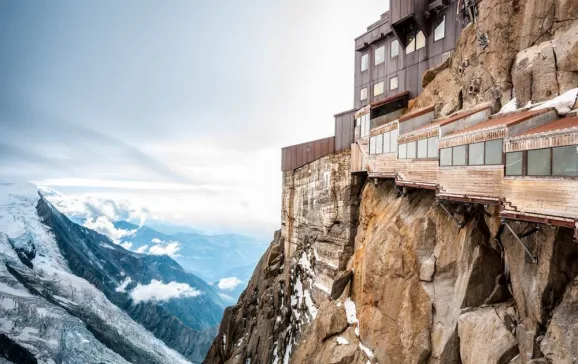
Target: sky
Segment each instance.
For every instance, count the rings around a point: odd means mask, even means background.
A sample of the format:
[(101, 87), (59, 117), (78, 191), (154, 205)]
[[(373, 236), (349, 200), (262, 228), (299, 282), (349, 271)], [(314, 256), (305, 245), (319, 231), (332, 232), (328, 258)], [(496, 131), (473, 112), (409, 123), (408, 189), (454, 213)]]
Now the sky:
[(333, 135), (333, 115), (353, 107), (353, 41), (388, 8), (388, 0), (287, 0), (283, 1), (137, 0), (53, 0), (8, 0), (0, 2), (0, 180), (27, 180), (73, 197), (92, 195), (112, 200), (125, 200), (144, 208), (153, 219), (192, 226), (211, 232), (234, 232), (268, 238), (280, 227), (281, 191), (281, 147)]

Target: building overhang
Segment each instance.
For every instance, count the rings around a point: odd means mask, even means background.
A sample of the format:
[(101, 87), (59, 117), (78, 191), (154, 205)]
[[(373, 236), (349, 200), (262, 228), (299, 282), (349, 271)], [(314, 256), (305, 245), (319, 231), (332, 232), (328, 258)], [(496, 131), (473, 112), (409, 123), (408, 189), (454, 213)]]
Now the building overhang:
[(369, 105), (371, 114), (369, 119), (373, 119), (385, 115), (389, 114), (407, 107), (409, 102), (409, 91), (405, 91), (400, 93), (396, 94), (379, 101), (373, 103)]
[(392, 24), (391, 23), (391, 28), (394, 34), (397, 38), (404, 49), (407, 47), (407, 34), (413, 33), (417, 31), (422, 31), (426, 37), (429, 37), (429, 18), (426, 12), (415, 12), (408, 15), (403, 18)]

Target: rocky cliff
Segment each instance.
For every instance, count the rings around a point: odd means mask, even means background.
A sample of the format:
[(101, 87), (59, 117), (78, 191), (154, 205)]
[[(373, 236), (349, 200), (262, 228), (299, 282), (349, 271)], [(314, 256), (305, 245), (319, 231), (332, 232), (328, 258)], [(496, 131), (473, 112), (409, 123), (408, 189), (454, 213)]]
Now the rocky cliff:
[[(526, 252), (510, 231), (502, 228), (497, 209), (490, 206), (445, 202), (440, 206), (433, 191), (413, 190), (402, 193), (392, 182), (367, 180), (348, 173), (349, 154), (344, 152), (328, 156), (294, 171), (284, 173), (282, 227), (256, 269), (249, 285), (236, 306), (226, 310), (219, 332), (204, 363), (464, 363), (578, 363), (578, 246), (569, 229), (518, 222), (510, 223), (516, 234), (527, 235), (523, 240), (537, 263)], [(575, 0), (484, 0), (479, 3), (478, 22), (465, 27), (452, 58), (424, 76), (425, 91), (411, 104), (415, 107), (436, 104), (436, 114), (441, 116), (482, 103), (491, 102), (496, 111), (507, 105), (514, 108), (550, 99), (578, 86), (578, 6)]]

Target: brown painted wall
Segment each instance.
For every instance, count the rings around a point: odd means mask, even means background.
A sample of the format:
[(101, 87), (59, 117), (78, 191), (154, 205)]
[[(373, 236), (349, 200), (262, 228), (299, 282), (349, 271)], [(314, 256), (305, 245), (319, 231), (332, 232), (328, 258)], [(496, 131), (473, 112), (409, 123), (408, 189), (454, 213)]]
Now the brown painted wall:
[(281, 170), (286, 171), (293, 170), (329, 154), (333, 153), (335, 150), (335, 137), (331, 137), (282, 148), (282, 165)]

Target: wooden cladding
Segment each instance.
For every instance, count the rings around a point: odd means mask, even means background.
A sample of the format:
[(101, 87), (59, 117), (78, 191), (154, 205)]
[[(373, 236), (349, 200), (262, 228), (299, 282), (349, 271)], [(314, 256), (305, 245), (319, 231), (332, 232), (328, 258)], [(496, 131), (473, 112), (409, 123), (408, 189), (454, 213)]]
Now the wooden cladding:
[(506, 137), (507, 131), (506, 127), (499, 127), (494, 129), (485, 131), (479, 131), (475, 133), (469, 134), (459, 135), (452, 138), (451, 136), (440, 140), (438, 143), (438, 147), (441, 149), (460, 145), (471, 144), (479, 142), (497, 139), (502, 139)]
[(572, 145), (578, 145), (578, 130), (570, 134), (566, 132), (561, 132), (557, 134), (545, 136), (531, 136), (519, 139), (517, 138), (511, 139), (505, 144), (505, 152), (521, 151), (533, 149), (539, 149), (553, 147)]
[(334, 152), (335, 150), (335, 137), (331, 137), (282, 148), (282, 171), (287, 171), (296, 169)]
[(355, 110), (351, 110), (335, 115), (335, 150), (336, 152), (344, 150), (349, 149), (355, 138), (355, 120), (354, 116), (355, 114)]

